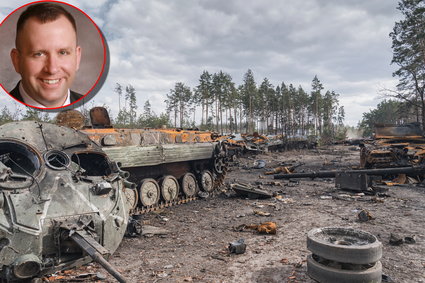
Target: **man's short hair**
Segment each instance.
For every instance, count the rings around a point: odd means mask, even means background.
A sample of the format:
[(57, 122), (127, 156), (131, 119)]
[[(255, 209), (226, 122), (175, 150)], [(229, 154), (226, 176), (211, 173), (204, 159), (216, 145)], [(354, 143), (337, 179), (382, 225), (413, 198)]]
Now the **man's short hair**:
[(62, 15), (66, 17), (71, 23), (76, 33), (77, 30), (75, 19), (66, 9), (59, 5), (54, 3), (38, 3), (40, 4), (35, 4), (28, 7), (20, 16), (17, 23), (16, 40), (17, 40), (19, 32), (22, 30), (25, 23), (28, 19), (33, 17), (37, 19), (42, 23), (50, 22), (55, 20)]

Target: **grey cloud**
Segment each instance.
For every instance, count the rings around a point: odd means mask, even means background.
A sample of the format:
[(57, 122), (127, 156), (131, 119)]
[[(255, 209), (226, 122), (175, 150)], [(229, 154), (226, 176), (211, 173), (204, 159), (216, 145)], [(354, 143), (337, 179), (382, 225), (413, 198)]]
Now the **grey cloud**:
[[(267, 76), (275, 86), (283, 82), (296, 86), (300, 85), (309, 92), (312, 78), (317, 75), (327, 89), (334, 90), (341, 94), (341, 101), (351, 101), (346, 111), (351, 124), (360, 119), (359, 109), (367, 111), (367, 106), (373, 106), (378, 101), (368, 98), (376, 96), (377, 82), (382, 81), (392, 85), (394, 81), (391, 76), (394, 69), (390, 64), (392, 53), (390, 40), (388, 35), (399, 16), (396, 1), (370, 0), (303, 0), (266, 0), (262, 1), (232, 0), (178, 0), (174, 1), (158, 0), (99, 0), (89, 3), (85, 1), (75, 0), (70, 3), (83, 9), (96, 20), (106, 36), (110, 47), (111, 65), (108, 79), (96, 100), (100, 102), (114, 96), (113, 89), (116, 82), (135, 84), (140, 97), (139, 109), (150, 96), (162, 108), (165, 95), (177, 80), (184, 82), (192, 87), (196, 86), (199, 76), (204, 69), (214, 73), (220, 70), (230, 73), (237, 84), (241, 83), (243, 75), (249, 67), (253, 70), (257, 83)], [(362, 99), (358, 106), (352, 102), (354, 96)], [(8, 9), (0, 5), (0, 13)]]

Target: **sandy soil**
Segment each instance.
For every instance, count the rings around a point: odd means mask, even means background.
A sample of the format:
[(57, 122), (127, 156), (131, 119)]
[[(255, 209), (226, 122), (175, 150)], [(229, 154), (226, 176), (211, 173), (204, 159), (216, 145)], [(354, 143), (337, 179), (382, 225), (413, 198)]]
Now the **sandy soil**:
[[(236, 196), (230, 190), (209, 198), (170, 208), (143, 216), (143, 223), (167, 230), (161, 235), (149, 235), (133, 238), (126, 238), (109, 261), (131, 282), (314, 282), (306, 273), (306, 258), (310, 253), (306, 247), (306, 235), (309, 230), (318, 227), (336, 226), (360, 229), (374, 234), (383, 243), (383, 256), (381, 260), (384, 274), (389, 276), (393, 282), (425, 282), (425, 191), (424, 187), (409, 185), (388, 187), (388, 191), (378, 196), (360, 195), (335, 189), (334, 179), (303, 179), (293, 182), (277, 180), (263, 174), (282, 163), (303, 163), (298, 172), (321, 169), (350, 168), (359, 164), (359, 153), (355, 147), (333, 146), (314, 150), (296, 151), (277, 153), (269, 153), (240, 159), (238, 164), (227, 174), (226, 183), (241, 181), (256, 185), (261, 184), (264, 189), (279, 195), (281, 199), (249, 199)], [(240, 225), (257, 224), (269, 221), (277, 223), (277, 235), (262, 235), (252, 231), (241, 231), (237, 229)], [(394, 246), (389, 244), (390, 232), (402, 237), (414, 236), (417, 243)], [(247, 248), (245, 254), (229, 254), (228, 244), (242, 238), (246, 241)], [(359, 223), (357, 215), (362, 208), (368, 210), (375, 219)], [(250, 169), (257, 159), (266, 160), (266, 169)], [(271, 216), (260, 216), (253, 211), (269, 212)], [(106, 282), (115, 282), (111, 276), (107, 275)], [(267, 184), (275, 181), (279, 181), (281, 186)], [(96, 265), (92, 269), (97, 270)]]

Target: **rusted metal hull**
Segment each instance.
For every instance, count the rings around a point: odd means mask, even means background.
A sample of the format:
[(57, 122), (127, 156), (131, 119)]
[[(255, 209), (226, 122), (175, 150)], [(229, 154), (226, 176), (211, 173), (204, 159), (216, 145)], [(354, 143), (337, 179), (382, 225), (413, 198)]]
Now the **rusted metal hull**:
[(421, 164), (425, 156), (425, 138), (418, 124), (413, 123), (399, 126), (391, 125), (376, 125), (375, 132), (375, 139), (368, 143), (361, 144), (360, 157), (360, 168), (384, 168), (404, 166), (411, 166)]
[(124, 168), (151, 166), (170, 163), (210, 159), (212, 158), (215, 145), (214, 143), (196, 143), (192, 144), (166, 144), (154, 146), (129, 146), (107, 147), (103, 147), (103, 149), (111, 159), (120, 162)]
[[(214, 133), (194, 130), (168, 129), (116, 129), (111, 126), (106, 112), (99, 107), (91, 110), (92, 127), (79, 130), (87, 135), (90, 139), (98, 144), (111, 160), (118, 162), (122, 168), (130, 173), (129, 180), (137, 184), (138, 202), (132, 213), (136, 214), (172, 203), (177, 203), (196, 198), (197, 192), (204, 189), (208, 192), (212, 191), (222, 184), (226, 173), (227, 155), (227, 148), (224, 142), (217, 140)], [(168, 183), (164, 183), (164, 179), (168, 179)]]

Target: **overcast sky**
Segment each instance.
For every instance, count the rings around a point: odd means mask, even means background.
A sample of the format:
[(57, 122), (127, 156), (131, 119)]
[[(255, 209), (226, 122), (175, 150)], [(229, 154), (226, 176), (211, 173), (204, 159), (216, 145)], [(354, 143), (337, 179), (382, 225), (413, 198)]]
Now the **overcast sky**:
[[(356, 125), (364, 113), (372, 109), (382, 100), (380, 90), (394, 87), (398, 81), (391, 76), (396, 67), (390, 65), (392, 57), (391, 41), (388, 35), (401, 16), (396, 8), (398, 1), (392, 0), (251, 0), (108, 0), (75, 1), (66, 1), (81, 9), (92, 18), (106, 36), (110, 51), (110, 67), (108, 76), (103, 86), (89, 105), (108, 104), (116, 116), (118, 107), (117, 96), (113, 91), (116, 83), (124, 85), (132, 84), (136, 89), (138, 106), (141, 113), (145, 101), (149, 99), (154, 111), (158, 114), (165, 111), (164, 98), (177, 81), (195, 87), (203, 70), (213, 73), (221, 70), (230, 74), (237, 85), (241, 84), (244, 73), (251, 68), (258, 86), (266, 76), (275, 87), (283, 82), (296, 86), (300, 85), (310, 93), (312, 80), (316, 74), (326, 90), (333, 90), (340, 95), (340, 102), (346, 109), (346, 124)], [(0, 5), (0, 16), (2, 20), (16, 8), (30, 1), (2, 1)], [(1, 90), (0, 103), (1, 108), (6, 105), (14, 109), (13, 99)]]

